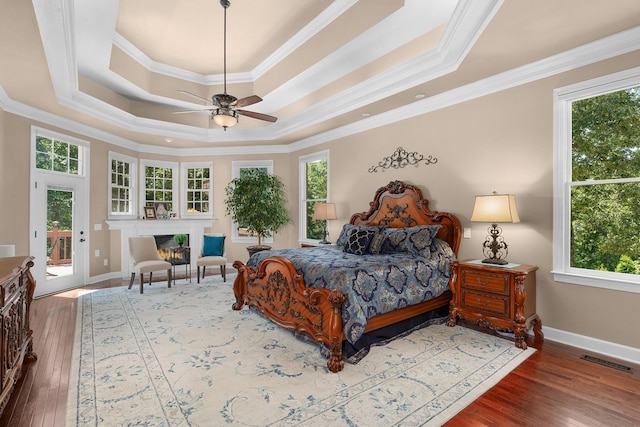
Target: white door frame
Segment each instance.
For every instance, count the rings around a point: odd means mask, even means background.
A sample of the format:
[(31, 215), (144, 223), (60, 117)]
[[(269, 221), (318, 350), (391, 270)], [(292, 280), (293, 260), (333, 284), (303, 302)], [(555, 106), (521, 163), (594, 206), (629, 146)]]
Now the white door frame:
[[(88, 143), (49, 131), (32, 127), (31, 163), (30, 214), (30, 255), (34, 256), (34, 266), (31, 270), (36, 282), (34, 297), (47, 295), (82, 286), (88, 282), (89, 272), (89, 250), (90, 246), (89, 219), (90, 200), (89, 193), (89, 178), (87, 173), (89, 161), (89, 150)], [(74, 194), (73, 213), (73, 274), (47, 280), (46, 271), (47, 255), (46, 250), (47, 228), (47, 193), (49, 189), (71, 190)], [(82, 173), (75, 175), (49, 171), (35, 168), (35, 139), (36, 134), (78, 145), (82, 148)]]

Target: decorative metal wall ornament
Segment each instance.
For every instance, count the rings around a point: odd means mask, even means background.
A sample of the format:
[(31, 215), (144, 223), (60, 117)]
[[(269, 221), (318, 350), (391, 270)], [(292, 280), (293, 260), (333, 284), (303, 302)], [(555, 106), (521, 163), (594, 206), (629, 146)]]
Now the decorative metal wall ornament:
[(369, 168), (367, 172), (371, 173), (378, 172), (379, 168), (383, 173), (385, 169), (393, 168), (398, 169), (410, 165), (419, 165), (423, 160), (425, 165), (433, 164), (437, 163), (438, 159), (431, 156), (424, 156), (415, 152), (408, 153), (403, 147), (398, 147), (392, 155), (384, 158), (378, 164)]

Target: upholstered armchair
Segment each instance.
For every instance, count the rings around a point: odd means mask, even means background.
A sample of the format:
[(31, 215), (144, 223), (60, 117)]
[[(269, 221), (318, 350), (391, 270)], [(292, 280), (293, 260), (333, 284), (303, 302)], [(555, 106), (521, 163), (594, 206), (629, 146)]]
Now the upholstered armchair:
[(141, 236), (139, 237), (130, 237), (128, 241), (129, 245), (129, 252), (132, 262), (132, 269), (130, 281), (128, 289), (133, 285), (136, 273), (140, 274), (140, 293), (143, 294), (144, 276), (145, 273), (149, 273), (149, 284), (151, 284), (153, 271), (166, 270), (168, 283), (168, 288), (171, 288), (171, 275), (172, 267), (170, 263), (163, 260), (157, 250), (155, 239), (153, 236)]
[(203, 237), (203, 245), (202, 250), (197, 260), (197, 281), (200, 282), (200, 267), (202, 267), (202, 278), (204, 278), (207, 265), (208, 266), (219, 266), (223, 281), (226, 282), (226, 265), (227, 263), (225, 247), (225, 236), (221, 234), (205, 234)]

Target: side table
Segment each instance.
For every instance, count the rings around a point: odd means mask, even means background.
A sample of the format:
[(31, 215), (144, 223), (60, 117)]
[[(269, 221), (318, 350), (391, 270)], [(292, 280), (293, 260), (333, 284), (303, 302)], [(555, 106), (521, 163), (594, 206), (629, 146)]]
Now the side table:
[(503, 331), (514, 332), (515, 344), (518, 348), (526, 349), (525, 335), (527, 328), (532, 327), (536, 339), (543, 339), (540, 319), (536, 312), (536, 278), (535, 273), (538, 267), (530, 265), (518, 265), (512, 268), (507, 268), (480, 263), (470, 260), (451, 263), (452, 272), (451, 285), (453, 296), (450, 307), (450, 314), (447, 326), (455, 326), (458, 317), (472, 321), (481, 326)]
[(170, 262), (172, 266), (172, 272), (174, 285), (175, 285), (176, 275), (175, 268), (176, 270), (176, 265), (185, 265), (185, 278), (188, 278), (191, 283), (191, 251), (189, 246), (179, 246), (177, 247), (170, 247)]

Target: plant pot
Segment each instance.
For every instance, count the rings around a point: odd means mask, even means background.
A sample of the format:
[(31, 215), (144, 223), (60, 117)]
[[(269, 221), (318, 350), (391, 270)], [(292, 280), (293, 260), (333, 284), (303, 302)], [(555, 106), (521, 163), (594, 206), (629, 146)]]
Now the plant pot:
[(247, 248), (246, 248), (249, 253), (249, 256), (251, 256), (256, 253), (262, 251), (271, 249), (271, 246), (265, 245), (255, 245), (251, 246), (247, 246)]

